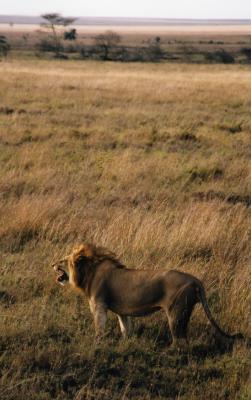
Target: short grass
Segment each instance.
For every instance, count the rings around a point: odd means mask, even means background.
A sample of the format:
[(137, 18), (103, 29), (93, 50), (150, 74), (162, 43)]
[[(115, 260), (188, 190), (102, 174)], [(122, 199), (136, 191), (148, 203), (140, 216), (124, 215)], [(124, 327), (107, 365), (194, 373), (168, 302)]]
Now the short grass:
[(192, 273), (202, 279), (205, 284), (212, 313), (223, 328), (230, 333), (241, 331), (246, 337), (250, 337), (251, 184), (251, 69), (244, 66), (209, 66), (165, 64), (122, 64), (95, 62), (24, 60), (20, 59), (0, 62), (0, 256), (1, 260), (0, 305), (0, 339), (0, 399), (77, 399), (230, 399), (250, 399), (250, 349), (244, 344), (226, 348), (213, 340), (212, 332), (199, 305), (196, 309), (190, 325), (190, 350), (178, 352), (169, 347), (170, 339), (164, 314), (135, 320), (134, 336), (127, 340), (121, 340), (116, 321), (112, 314), (108, 326), (108, 335), (99, 347), (95, 346), (92, 321), (85, 299), (67, 289), (57, 286), (50, 263), (68, 252), (78, 241), (92, 241), (113, 251), (129, 266), (165, 269), (175, 268)]

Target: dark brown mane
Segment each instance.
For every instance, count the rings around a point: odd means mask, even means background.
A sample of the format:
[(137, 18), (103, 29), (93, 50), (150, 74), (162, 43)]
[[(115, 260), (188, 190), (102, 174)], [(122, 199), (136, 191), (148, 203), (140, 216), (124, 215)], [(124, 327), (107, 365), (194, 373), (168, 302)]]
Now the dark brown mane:
[(83, 243), (74, 248), (72, 254), (71, 253), (73, 263), (75, 263), (80, 260), (81, 257), (85, 257), (89, 259), (94, 263), (97, 264), (102, 261), (109, 260), (115, 263), (116, 267), (121, 268), (126, 268), (118, 259), (114, 253), (110, 251), (103, 247), (99, 247), (92, 244), (87, 243)]

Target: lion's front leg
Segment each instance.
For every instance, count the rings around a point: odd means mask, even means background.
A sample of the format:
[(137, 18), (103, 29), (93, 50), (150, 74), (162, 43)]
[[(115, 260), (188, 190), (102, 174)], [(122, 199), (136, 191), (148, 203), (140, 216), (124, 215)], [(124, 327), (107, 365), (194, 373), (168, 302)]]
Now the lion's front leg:
[(90, 305), (90, 309), (94, 319), (95, 330), (96, 338), (97, 341), (101, 339), (105, 332), (105, 326), (107, 319), (107, 311), (105, 306), (101, 303), (96, 302), (95, 300), (91, 300), (89, 303)]

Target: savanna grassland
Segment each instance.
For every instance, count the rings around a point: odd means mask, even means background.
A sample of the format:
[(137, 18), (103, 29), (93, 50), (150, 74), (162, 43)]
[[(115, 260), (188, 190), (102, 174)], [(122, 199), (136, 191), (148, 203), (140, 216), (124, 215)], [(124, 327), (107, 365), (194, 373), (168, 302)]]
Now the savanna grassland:
[[(206, 25), (183, 25), (162, 24), (144, 25), (120, 25), (115, 18), (114, 25), (100, 25), (96, 24), (76, 25), (65, 27), (56, 26), (58, 40), (55, 44), (51, 30), (39, 25), (21, 24), (2, 24), (0, 14), (0, 34), (5, 36), (11, 50), (10, 54), (15, 54), (16, 59), (19, 55), (21, 59), (38, 57), (43, 58), (67, 58), (73, 60), (104, 60), (124, 62), (148, 62), (165, 61), (179, 63), (221, 63), (230, 64), (234, 63), (251, 64), (251, 50), (250, 45), (251, 25), (246, 24)], [(73, 27), (76, 31), (75, 40), (66, 40), (63, 35)], [(103, 42), (108, 43), (109, 51), (104, 52)], [(104, 36), (101, 40), (99, 35)], [(0, 47), (0, 57), (2, 52)]]
[(165, 315), (159, 314), (135, 320), (134, 335), (125, 341), (121, 339), (117, 322), (111, 314), (107, 329), (108, 335), (99, 346), (95, 347), (93, 324), (85, 299), (66, 288), (58, 287), (50, 264), (70, 251), (77, 242), (88, 241), (104, 246), (115, 252), (126, 265), (140, 268), (177, 269), (194, 274), (204, 281), (211, 310), (219, 324), (229, 333), (241, 332), (250, 338), (251, 192), (251, 68), (243, 65), (129, 64), (78, 61), (26, 60), (11, 58), (0, 63), (0, 303), (0, 398), (6, 400), (89, 399), (183, 399), (213, 399), (246, 400), (250, 398), (250, 349), (245, 343), (227, 347), (213, 339), (212, 331), (200, 306), (196, 306), (190, 325), (190, 350), (182, 352), (171, 348)]

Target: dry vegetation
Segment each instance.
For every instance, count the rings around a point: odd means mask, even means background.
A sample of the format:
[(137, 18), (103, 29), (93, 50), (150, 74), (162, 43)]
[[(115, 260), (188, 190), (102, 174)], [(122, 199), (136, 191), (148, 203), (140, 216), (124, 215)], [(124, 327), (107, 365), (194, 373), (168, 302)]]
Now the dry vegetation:
[[(63, 33), (72, 27), (56, 27), (60, 38), (60, 48), (65, 57), (72, 59), (102, 59), (102, 52), (97, 47), (96, 36), (111, 30), (120, 35), (121, 40), (118, 44), (112, 45), (109, 54), (109, 59), (115, 61), (155, 61), (164, 60), (170, 62), (201, 63), (251, 63), (250, 39), (251, 27), (247, 25), (234, 26), (228, 25), (205, 26), (201, 25), (184, 26), (157, 26), (133, 26), (73, 25), (77, 32), (77, 40), (63, 40)], [(0, 24), (0, 33), (6, 36), (7, 40), (11, 47), (11, 53), (15, 58), (20, 54), (28, 58), (33, 57), (51, 58), (55, 57), (53, 50), (53, 42), (50, 38), (50, 32), (38, 25), (16, 25)], [(156, 37), (159, 41), (156, 48)]]
[(196, 307), (190, 330), (191, 346), (189, 352), (178, 352), (168, 347), (169, 337), (164, 314), (159, 314), (135, 321), (135, 335), (126, 341), (121, 340), (116, 320), (111, 317), (109, 325), (110, 334), (97, 349), (93, 342), (93, 326), (86, 302), (80, 297), (56, 285), (50, 263), (69, 251), (77, 241), (89, 240), (115, 251), (125, 264), (142, 268), (176, 268), (195, 274), (205, 283), (212, 312), (223, 328), (231, 333), (239, 331), (250, 337), (251, 183), (251, 70), (244, 66), (221, 66), (130, 64), (125, 65), (99, 62), (12, 60), (0, 62), (0, 247), (1, 255), (0, 314), (2, 322), (0, 328), (0, 399), (143, 399), (241, 399), (250, 399), (250, 352), (245, 344), (228, 349), (212, 340), (212, 334), (200, 306)]

